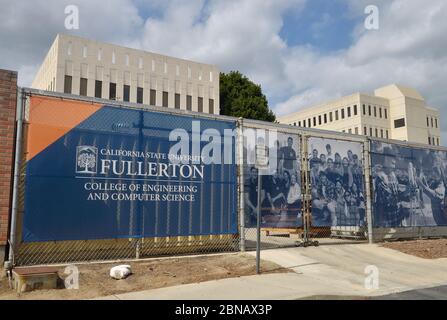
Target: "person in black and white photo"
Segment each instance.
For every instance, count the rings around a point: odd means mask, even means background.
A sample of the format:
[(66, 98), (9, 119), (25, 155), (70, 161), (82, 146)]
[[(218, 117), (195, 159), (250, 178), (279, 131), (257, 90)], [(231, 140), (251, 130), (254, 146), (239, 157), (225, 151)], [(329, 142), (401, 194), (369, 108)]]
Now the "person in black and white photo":
[(447, 153), (428, 149), (418, 149), (375, 141), (372, 145), (373, 187), (374, 191), (373, 210), (375, 225), (379, 227), (447, 226), (447, 216), (446, 189), (447, 183), (445, 175), (445, 170), (447, 162), (446, 157)]
[(365, 221), (364, 172), (363, 165), (361, 159), (362, 146), (358, 143), (318, 138), (310, 138), (309, 144), (312, 151), (309, 160), (312, 188), (312, 225), (317, 226), (362, 226)]
[[(262, 176), (262, 194), (261, 213), (262, 219), (261, 223), (262, 227), (294, 228), (302, 225), (301, 212), (301, 183), (299, 148), (299, 140), (298, 136), (281, 133), (277, 133), (268, 153), (276, 155), (275, 166), (269, 175)], [(255, 178), (256, 168), (251, 168), (247, 175), (245, 187), (245, 208), (246, 215), (249, 215), (257, 209), (257, 205), (253, 202), (257, 196), (256, 185), (257, 187), (257, 178)], [(249, 222), (256, 224), (256, 217)], [(269, 141), (266, 141), (267, 146)]]

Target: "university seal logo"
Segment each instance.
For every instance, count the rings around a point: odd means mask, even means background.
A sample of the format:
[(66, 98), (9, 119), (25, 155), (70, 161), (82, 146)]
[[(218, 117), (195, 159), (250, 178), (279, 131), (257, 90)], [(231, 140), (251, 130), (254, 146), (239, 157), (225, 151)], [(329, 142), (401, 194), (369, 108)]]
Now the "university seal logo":
[(85, 174), (97, 174), (97, 166), (98, 148), (91, 146), (78, 146), (76, 156), (76, 173)]

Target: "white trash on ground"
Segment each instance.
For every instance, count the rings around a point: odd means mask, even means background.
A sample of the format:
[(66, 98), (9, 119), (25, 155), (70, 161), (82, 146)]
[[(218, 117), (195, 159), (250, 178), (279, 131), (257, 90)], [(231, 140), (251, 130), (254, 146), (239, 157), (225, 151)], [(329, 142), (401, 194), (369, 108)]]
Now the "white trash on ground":
[(121, 265), (119, 266), (113, 267), (110, 271), (110, 276), (113, 278), (118, 280), (127, 278), (131, 273), (132, 275), (131, 266), (129, 265)]

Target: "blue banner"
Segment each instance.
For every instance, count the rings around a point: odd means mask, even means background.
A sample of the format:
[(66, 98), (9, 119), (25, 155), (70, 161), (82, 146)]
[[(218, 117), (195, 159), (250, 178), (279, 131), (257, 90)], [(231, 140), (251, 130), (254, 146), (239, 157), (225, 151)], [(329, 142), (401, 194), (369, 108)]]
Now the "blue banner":
[[(235, 153), (234, 122), (203, 119), (144, 111), (102, 106), (28, 160), (26, 169), (25, 206), (22, 237), (24, 242), (152, 237), (233, 234), (237, 234), (237, 199)], [(32, 110), (29, 143), (55, 135), (61, 128), (32, 121), (40, 118), (37, 109)], [(64, 101), (60, 101), (60, 108), (64, 108)]]
[(447, 199), (446, 195), (447, 177), (446, 173), (447, 167), (447, 152), (425, 149), (412, 148), (376, 141), (372, 141), (372, 154), (371, 159), (372, 163), (373, 185), (374, 194), (373, 201), (374, 227), (413, 227), (436, 226), (447, 226)]

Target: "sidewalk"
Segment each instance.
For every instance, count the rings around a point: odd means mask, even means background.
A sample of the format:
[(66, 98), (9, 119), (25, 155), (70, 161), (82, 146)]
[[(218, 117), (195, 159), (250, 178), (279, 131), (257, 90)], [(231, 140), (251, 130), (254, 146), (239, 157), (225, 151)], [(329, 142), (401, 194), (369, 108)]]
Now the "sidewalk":
[[(395, 293), (438, 286), (447, 285), (447, 259), (428, 260), (415, 257), (375, 245), (361, 244), (345, 245), (330, 245), (318, 247), (279, 249), (262, 251), (261, 256), (263, 260), (269, 260), (294, 271), (290, 273), (257, 275), (163, 288), (146, 291), (129, 293), (100, 298), (98, 299), (135, 300), (169, 299), (174, 300), (200, 300), (204, 299), (219, 300), (261, 299), (278, 300), (298, 299), (315, 296), (350, 296), (369, 297), (387, 295)], [(379, 271), (379, 290), (369, 290), (365, 288), (365, 267), (375, 265)]]

